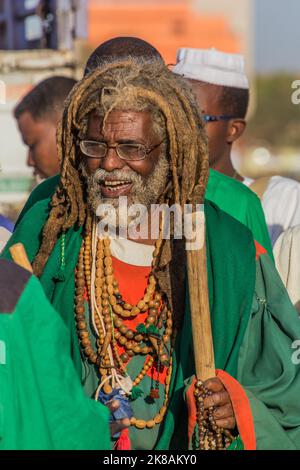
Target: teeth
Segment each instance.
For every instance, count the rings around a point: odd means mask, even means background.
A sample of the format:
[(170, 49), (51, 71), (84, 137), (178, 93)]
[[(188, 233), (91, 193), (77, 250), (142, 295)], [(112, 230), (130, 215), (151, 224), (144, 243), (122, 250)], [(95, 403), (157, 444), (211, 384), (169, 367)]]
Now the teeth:
[(109, 188), (111, 192), (115, 192), (119, 190), (121, 188), (117, 187), (111, 187)]
[(130, 182), (124, 181), (104, 181), (104, 185), (108, 187), (111, 187), (123, 185), (130, 184)]

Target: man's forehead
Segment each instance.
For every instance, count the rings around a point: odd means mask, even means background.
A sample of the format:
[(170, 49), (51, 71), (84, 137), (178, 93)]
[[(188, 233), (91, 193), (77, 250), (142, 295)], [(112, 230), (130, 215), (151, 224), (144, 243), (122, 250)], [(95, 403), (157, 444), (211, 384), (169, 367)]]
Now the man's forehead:
[(201, 94), (201, 96), (208, 97), (213, 98), (211, 97), (216, 97), (220, 95), (224, 87), (205, 82), (193, 80), (189, 80), (192, 86), (192, 87), (196, 93)]
[[(107, 116), (105, 120), (105, 129), (108, 130), (112, 129), (116, 130), (120, 130), (129, 131), (135, 128), (139, 128), (149, 124), (150, 122), (150, 113), (147, 111), (138, 111), (112, 110)], [(93, 128), (97, 127), (98, 130), (102, 128), (103, 118), (97, 111), (93, 111), (90, 116), (90, 123)]]

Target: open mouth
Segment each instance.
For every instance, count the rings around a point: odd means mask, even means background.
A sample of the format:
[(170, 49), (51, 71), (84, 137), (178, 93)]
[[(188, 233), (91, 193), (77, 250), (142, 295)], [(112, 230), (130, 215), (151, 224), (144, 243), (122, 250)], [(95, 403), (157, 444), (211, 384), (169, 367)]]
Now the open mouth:
[(104, 180), (100, 182), (101, 187), (101, 191), (103, 196), (108, 197), (118, 197), (116, 196), (127, 194), (130, 190), (132, 185), (132, 181), (112, 180)]

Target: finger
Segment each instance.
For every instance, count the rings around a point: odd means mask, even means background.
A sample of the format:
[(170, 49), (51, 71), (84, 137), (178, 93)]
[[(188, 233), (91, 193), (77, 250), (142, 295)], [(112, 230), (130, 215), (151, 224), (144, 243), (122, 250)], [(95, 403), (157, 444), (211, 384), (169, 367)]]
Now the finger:
[(227, 418), (234, 417), (234, 414), (233, 409), (231, 404), (227, 404), (216, 408), (213, 414), (215, 419), (222, 419)]
[(220, 380), (216, 376), (215, 378), (211, 378), (204, 382), (204, 386), (209, 390), (213, 392), (218, 392), (225, 391), (225, 388)]
[(234, 429), (236, 426), (236, 421), (234, 417), (231, 417), (229, 418), (217, 420), (215, 421), (216, 425), (220, 428), (229, 429)]
[(106, 405), (110, 411), (112, 413), (116, 411), (120, 406), (120, 402), (117, 400), (111, 399), (113, 400), (108, 401), (106, 404)]
[(129, 418), (125, 418), (121, 420), (117, 420), (111, 423), (110, 426), (111, 436), (113, 436), (117, 433), (121, 432), (122, 430), (127, 428), (130, 426), (130, 422)]
[(204, 408), (206, 409), (210, 407), (217, 406), (217, 407), (225, 405), (231, 403), (230, 398), (228, 392), (224, 391), (222, 392), (214, 393), (204, 399)]

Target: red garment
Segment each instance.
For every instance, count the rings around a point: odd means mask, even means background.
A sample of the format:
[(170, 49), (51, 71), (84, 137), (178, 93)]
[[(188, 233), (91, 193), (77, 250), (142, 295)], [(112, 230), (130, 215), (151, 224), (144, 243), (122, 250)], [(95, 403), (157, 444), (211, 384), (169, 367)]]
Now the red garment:
[[(148, 265), (147, 267), (131, 265), (112, 257), (113, 269), (115, 278), (118, 282), (120, 294), (121, 294), (124, 301), (129, 303), (135, 306), (143, 297), (148, 283), (148, 279), (152, 268)], [(144, 323), (147, 316), (147, 312), (142, 313), (131, 319), (123, 319), (123, 323), (129, 328), (135, 330), (140, 323)], [(159, 382), (164, 385), (167, 373), (167, 368), (162, 366), (159, 376)], [(154, 366), (146, 372), (148, 376), (157, 378), (157, 370), (154, 364)], [(123, 347), (122, 347), (118, 346), (119, 355), (126, 351)]]

